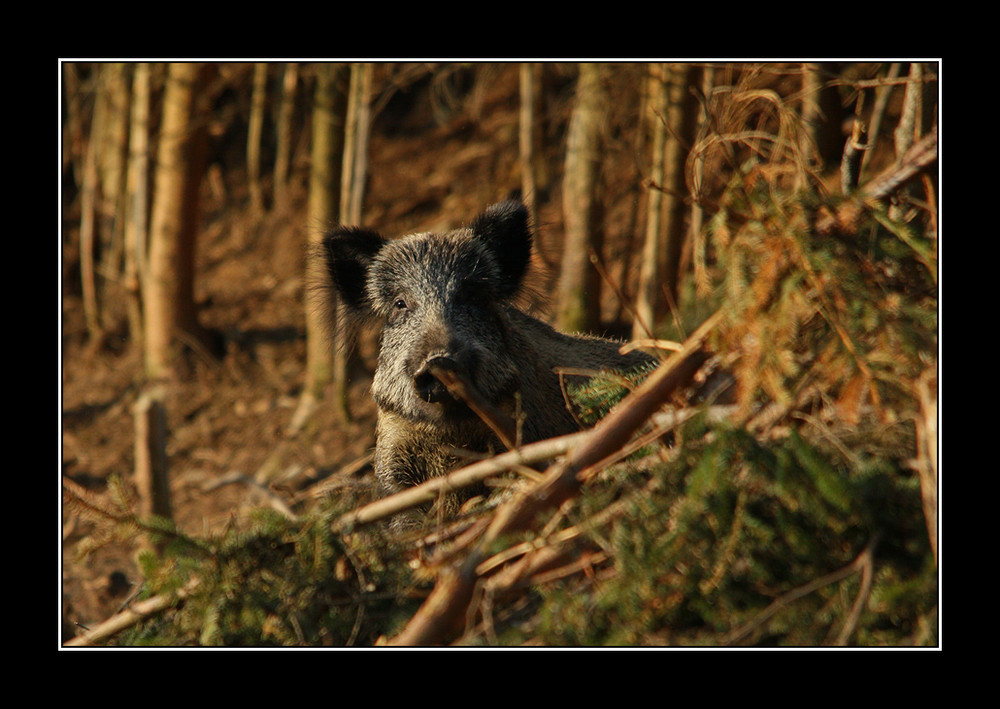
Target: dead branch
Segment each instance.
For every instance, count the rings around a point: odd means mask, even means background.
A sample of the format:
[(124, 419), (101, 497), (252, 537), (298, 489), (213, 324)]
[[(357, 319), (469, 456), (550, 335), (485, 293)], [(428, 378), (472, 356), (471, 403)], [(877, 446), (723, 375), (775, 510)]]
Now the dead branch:
[[(722, 641), (722, 645), (733, 645), (743, 642), (781, 610), (803, 597), (827, 585), (838, 582), (860, 571), (870, 573), (870, 567), (873, 562), (874, 549), (879, 539), (875, 536), (857, 558), (844, 567), (806, 583), (782, 595), (747, 623), (732, 631)], [(845, 624), (838, 642), (846, 642), (846, 636), (852, 627), (851, 617)]]
[(158, 595), (134, 604), (128, 608), (106, 620), (93, 629), (68, 641), (64, 645), (69, 647), (90, 646), (107, 639), (149, 617), (173, 607), (188, 597), (200, 581), (196, 578), (190, 581), (183, 587), (175, 591)]
[(868, 182), (855, 192), (856, 199), (846, 201), (833, 213), (828, 212), (821, 215), (816, 222), (816, 230), (821, 236), (839, 232), (853, 233), (858, 218), (864, 205), (871, 205), (891, 195), (908, 182), (919, 175), (936, 161), (938, 156), (937, 136), (936, 132), (932, 132), (913, 145), (896, 164)]
[(683, 348), (670, 357), (576, 445), (567, 458), (549, 468), (541, 482), (517, 496), (498, 510), (479, 543), (460, 565), (444, 568), (431, 594), (400, 634), (388, 642), (393, 645), (431, 645), (443, 642), (462, 626), (478, 579), (477, 568), (485, 557), (486, 550), (501, 536), (526, 529), (540, 513), (556, 508), (578, 491), (585, 481), (596, 472), (598, 464), (626, 444), (639, 429), (667, 400), (672, 393), (690, 381), (708, 356), (704, 348), (709, 334), (721, 320), (721, 312), (716, 312), (686, 340)]
[(429, 370), (455, 397), (460, 399), (495, 432), (505, 447), (510, 451), (517, 446), (515, 421), (505, 413), (501, 411), (479, 393), (478, 389), (457, 372), (442, 366), (434, 361), (427, 366)]
[(292, 521), (298, 521), (298, 515), (290, 508), (286, 502), (267, 486), (248, 476), (238, 471), (234, 471), (206, 484), (201, 488), (206, 493), (230, 484), (244, 484), (257, 496), (262, 499), (273, 509)]
[(497, 456), (476, 462), (440, 477), (435, 477), (421, 484), (376, 501), (341, 516), (333, 525), (334, 531), (345, 531), (386, 518), (401, 511), (433, 501), (443, 492), (461, 489), (475, 484), (491, 476), (510, 470), (519, 465), (528, 465), (553, 458), (566, 453), (586, 436), (588, 432), (578, 432), (527, 445)]

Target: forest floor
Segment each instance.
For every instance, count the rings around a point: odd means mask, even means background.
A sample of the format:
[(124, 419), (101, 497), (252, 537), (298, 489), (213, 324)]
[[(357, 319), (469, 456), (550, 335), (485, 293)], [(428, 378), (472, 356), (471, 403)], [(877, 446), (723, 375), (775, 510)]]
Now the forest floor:
[[(302, 140), (286, 206), (257, 214), (250, 208), (242, 167), (230, 171), (214, 163), (205, 182), (195, 290), (202, 324), (223, 336), (224, 356), (192, 355), (188, 373), (168, 390), (169, 472), (174, 519), (183, 532), (203, 537), (238, 522), (243, 511), (266, 503), (248, 484), (216, 484), (233, 473), (272, 480), (271, 489), (287, 501), (306, 501), (320, 488), (371, 486), (370, 469), (362, 464), (374, 440), (374, 407), (367, 395), (375, 348), (369, 337), (362, 345), (350, 392), (352, 423), (339, 423), (328, 401), (319, 406), (304, 429), (291, 436), (288, 431), (305, 377), (305, 285), (303, 271), (308, 223), (305, 215), (308, 147)], [(479, 97), (474, 121), (464, 111), (428, 130), (373, 133), (364, 221), (388, 235), (459, 226), (517, 186), (517, 68), (502, 71)], [(141, 354), (127, 333), (123, 296), (108, 282), (103, 302), (109, 334), (98, 346), (87, 337), (78, 285), (78, 259), (68, 245), (63, 255), (61, 391), (62, 409), (62, 475), (101, 497), (107, 495), (111, 475), (130, 482), (134, 465), (134, 404), (143, 390)], [(59, 505), (62, 512), (61, 581), (62, 639), (114, 615), (139, 584), (136, 543), (112, 541), (81, 557), (80, 550), (94, 541), (94, 525)], [(538, 222), (543, 225), (538, 243), (543, 263), (556, 263), (560, 218), (558, 199), (541, 202)], [(78, 207), (66, 204), (63, 217), (68, 235), (78, 228)]]

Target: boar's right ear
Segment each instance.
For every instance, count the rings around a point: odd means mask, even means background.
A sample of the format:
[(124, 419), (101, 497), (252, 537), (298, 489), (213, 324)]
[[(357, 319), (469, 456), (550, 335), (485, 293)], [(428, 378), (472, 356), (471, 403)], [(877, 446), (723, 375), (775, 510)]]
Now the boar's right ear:
[(367, 309), (365, 290), (370, 266), (375, 256), (387, 242), (383, 237), (376, 232), (361, 228), (351, 227), (337, 227), (325, 235), (322, 241), (322, 253), (329, 278), (344, 305), (355, 311)]
[(500, 270), (500, 297), (507, 298), (517, 295), (531, 259), (532, 239), (528, 210), (520, 200), (508, 200), (489, 207), (473, 220), (470, 226), (471, 231), (484, 242), (494, 258)]

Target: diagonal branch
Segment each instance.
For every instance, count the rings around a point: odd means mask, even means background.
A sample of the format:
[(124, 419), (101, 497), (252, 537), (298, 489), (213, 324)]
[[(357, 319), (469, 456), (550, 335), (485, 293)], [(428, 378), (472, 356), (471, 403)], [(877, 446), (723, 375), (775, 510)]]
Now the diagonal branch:
[(477, 567), (500, 536), (527, 529), (539, 514), (557, 507), (576, 493), (598, 468), (598, 464), (626, 444), (639, 429), (668, 399), (678, 388), (688, 383), (708, 357), (705, 347), (708, 336), (721, 320), (721, 312), (716, 312), (685, 341), (682, 348), (669, 358), (592, 430), (588, 432), (564, 460), (551, 466), (540, 482), (500, 508), (478, 544), (460, 565), (444, 568), (432, 593), (399, 635), (390, 640), (391, 645), (431, 645), (445, 642), (460, 629), (465, 619), (479, 576)]

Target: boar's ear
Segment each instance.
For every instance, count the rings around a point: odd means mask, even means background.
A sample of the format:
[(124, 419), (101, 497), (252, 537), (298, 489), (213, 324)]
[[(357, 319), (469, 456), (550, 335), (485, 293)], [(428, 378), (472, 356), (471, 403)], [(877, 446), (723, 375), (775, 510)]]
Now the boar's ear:
[(322, 253), (329, 278), (344, 305), (355, 311), (367, 310), (365, 291), (369, 268), (375, 256), (387, 241), (377, 233), (363, 228), (345, 227), (337, 227), (325, 235), (322, 241)]
[(513, 297), (518, 293), (531, 258), (532, 238), (527, 208), (519, 200), (508, 200), (489, 207), (473, 220), (470, 226), (472, 233), (483, 241), (493, 256), (500, 270), (499, 295), (503, 298)]

